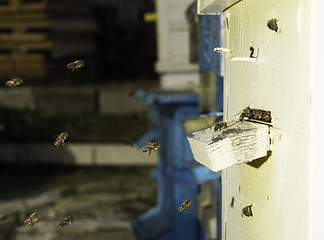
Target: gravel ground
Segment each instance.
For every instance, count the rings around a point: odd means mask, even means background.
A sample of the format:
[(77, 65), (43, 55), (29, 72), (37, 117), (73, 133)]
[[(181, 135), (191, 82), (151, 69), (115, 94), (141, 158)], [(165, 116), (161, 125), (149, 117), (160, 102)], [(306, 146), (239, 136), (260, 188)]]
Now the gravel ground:
[[(116, 167), (76, 168), (57, 166), (14, 166), (0, 165), (0, 240), (52, 240), (56, 239), (65, 240), (91, 240), (112, 239), (116, 240), (123, 239), (131, 240), (135, 238), (129, 222), (130, 218), (134, 217), (155, 205), (155, 198), (156, 188), (155, 181), (148, 176), (152, 168), (145, 167)], [(26, 226), (22, 223), (32, 212), (38, 212), (40, 216), (39, 221), (33, 226)], [(59, 221), (70, 216), (75, 217), (75, 222), (65, 227), (58, 227)]]

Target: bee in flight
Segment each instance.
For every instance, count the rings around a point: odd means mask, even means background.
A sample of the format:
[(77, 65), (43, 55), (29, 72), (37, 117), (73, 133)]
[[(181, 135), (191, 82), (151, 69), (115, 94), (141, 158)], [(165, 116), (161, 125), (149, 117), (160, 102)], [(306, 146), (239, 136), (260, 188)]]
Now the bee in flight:
[(152, 142), (154, 143), (148, 143), (148, 145), (143, 149), (143, 153), (148, 152), (149, 152), (149, 156), (151, 153), (151, 152), (156, 150), (160, 147), (160, 143), (156, 142)]
[(241, 212), (241, 217), (243, 217), (243, 215), (248, 216), (246, 217), (251, 217), (253, 216), (252, 209), (252, 203), (251, 205), (244, 207)]
[(37, 223), (39, 216), (37, 212), (36, 212), (32, 214), (31, 213), (30, 217), (29, 217), (23, 222), (28, 226), (33, 226), (36, 221)]
[(64, 132), (60, 134), (57, 138), (54, 143), (55, 147), (58, 147), (60, 145), (64, 146), (66, 138), (68, 137), (68, 133), (66, 132)]
[(214, 131), (216, 131), (224, 129), (227, 127), (227, 123), (222, 121), (221, 121), (217, 123), (214, 128)]
[(23, 79), (21, 78), (13, 78), (11, 79), (5, 83), (6, 86), (11, 87), (15, 87), (19, 85), (23, 82)]
[(190, 212), (189, 207), (192, 202), (190, 199), (185, 200), (178, 208), (177, 211), (180, 212), (183, 210), (185, 210), (187, 212), (191, 213), (191, 210)]
[(272, 118), (271, 115), (271, 111), (268, 111), (259, 109), (255, 109), (248, 107), (246, 107), (242, 112), (239, 118), (239, 121), (244, 121), (242, 120), (246, 117), (250, 120), (258, 120), (264, 122), (271, 123)]
[(79, 69), (77, 68), (80, 68), (84, 66), (84, 61), (82, 60), (76, 60), (76, 61), (69, 63), (67, 66), (68, 69), (72, 69), (72, 71), (75, 71)]
[(66, 226), (73, 223), (74, 221), (74, 217), (69, 217), (67, 218), (66, 218), (59, 222), (59, 226), (62, 227)]

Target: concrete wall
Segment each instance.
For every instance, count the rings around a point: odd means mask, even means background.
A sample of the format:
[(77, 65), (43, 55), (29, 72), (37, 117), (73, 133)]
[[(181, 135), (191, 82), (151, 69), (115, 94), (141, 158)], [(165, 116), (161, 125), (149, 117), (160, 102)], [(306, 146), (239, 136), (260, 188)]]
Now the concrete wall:
[(0, 106), (4, 107), (22, 109), (24, 108), (37, 109), (48, 112), (60, 112), (70, 114), (78, 114), (88, 112), (93, 112), (97, 111), (100, 113), (108, 114), (109, 113), (114, 114), (146, 111), (148, 108), (146, 104), (138, 99), (135, 94), (131, 96), (128, 94), (133, 90), (122, 88), (102, 88), (98, 89), (94, 88), (79, 88), (57, 87), (49, 87), (43, 88), (37, 87), (33, 88), (29, 87), (17, 87), (15, 88), (0, 89)]
[(152, 152), (151, 155), (142, 152), (142, 149), (118, 144), (67, 144), (63, 147), (55, 147), (51, 144), (32, 143), (30, 144), (0, 144), (0, 161), (10, 163), (25, 163), (58, 164), (85, 166), (135, 166), (139, 165), (148, 166), (156, 166), (158, 157), (157, 152)]

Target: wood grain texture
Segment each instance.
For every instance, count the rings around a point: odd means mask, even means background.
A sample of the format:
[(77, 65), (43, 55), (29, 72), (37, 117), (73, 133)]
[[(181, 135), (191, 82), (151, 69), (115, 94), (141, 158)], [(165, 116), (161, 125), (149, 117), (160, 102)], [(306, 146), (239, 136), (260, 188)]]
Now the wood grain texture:
[(212, 170), (216, 172), (232, 166), (250, 162), (258, 158), (266, 156), (269, 148), (269, 130), (270, 126), (258, 123), (254, 123), (246, 121), (239, 122), (220, 131), (215, 132), (213, 127), (208, 128), (194, 133), (190, 136), (188, 138), (195, 160)]

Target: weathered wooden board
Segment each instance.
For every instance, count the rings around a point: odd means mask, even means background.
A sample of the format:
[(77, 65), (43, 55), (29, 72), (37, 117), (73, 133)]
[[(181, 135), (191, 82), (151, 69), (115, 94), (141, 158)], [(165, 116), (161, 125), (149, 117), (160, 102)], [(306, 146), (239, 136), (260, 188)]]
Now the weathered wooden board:
[(212, 170), (216, 172), (232, 166), (250, 162), (258, 158), (266, 156), (270, 145), (270, 136), (269, 131), (270, 126), (264, 124), (242, 121), (243, 122), (238, 122), (222, 130), (215, 132), (213, 127), (198, 131), (189, 136), (188, 138), (195, 160)]

